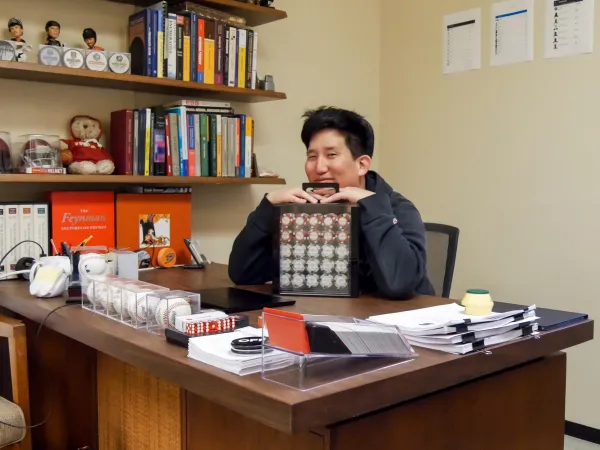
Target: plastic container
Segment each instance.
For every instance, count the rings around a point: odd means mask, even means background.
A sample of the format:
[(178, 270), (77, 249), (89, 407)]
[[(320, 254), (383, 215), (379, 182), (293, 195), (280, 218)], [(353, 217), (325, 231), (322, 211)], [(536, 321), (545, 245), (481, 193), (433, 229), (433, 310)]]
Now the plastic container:
[(466, 291), (461, 303), (465, 308), (465, 314), (473, 316), (486, 316), (492, 313), (494, 304), (488, 290), (480, 289), (470, 289)]

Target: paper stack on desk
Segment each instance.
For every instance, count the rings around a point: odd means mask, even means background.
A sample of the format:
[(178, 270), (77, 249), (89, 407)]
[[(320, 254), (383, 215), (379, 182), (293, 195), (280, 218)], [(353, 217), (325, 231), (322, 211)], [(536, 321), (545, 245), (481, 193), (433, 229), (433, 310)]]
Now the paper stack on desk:
[[(262, 366), (262, 353), (250, 354), (239, 354), (231, 352), (231, 342), (236, 339), (246, 337), (262, 337), (262, 330), (257, 328), (249, 327), (245, 327), (232, 332), (198, 337), (189, 339), (188, 352), (188, 357), (223, 370), (242, 376), (254, 373), (261, 372)], [(273, 350), (264, 356), (266, 361), (271, 369), (285, 366), (293, 363), (293, 356), (287, 353), (276, 350)]]
[(535, 305), (522, 309), (501, 313), (493, 313), (487, 316), (469, 316), (464, 313), (465, 308), (455, 303), (403, 312), (372, 316), (367, 320), (397, 326), (412, 345), (452, 353), (463, 354), (482, 349), (494, 345), (511, 341), (521, 337), (537, 333), (537, 318)]

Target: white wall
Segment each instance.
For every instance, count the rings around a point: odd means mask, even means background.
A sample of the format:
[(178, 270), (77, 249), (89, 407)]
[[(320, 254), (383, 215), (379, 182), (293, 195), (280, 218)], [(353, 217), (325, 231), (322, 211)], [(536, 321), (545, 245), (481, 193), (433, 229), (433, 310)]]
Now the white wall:
[[(597, 174), (600, 163), (597, 99), (600, 95), (600, 53), (553, 60), (542, 60), (543, 1), (536, 1), (535, 62), (494, 68), (489, 67), (490, 2), (471, 0), (451, 0), (440, 2), (409, 2), (405, 0), (383, 1), (381, 33), (382, 42), (380, 142), (381, 170), (395, 188), (415, 201), (425, 220), (453, 224), (461, 229), (457, 264), (452, 295), (460, 298), (467, 287), (488, 287), (496, 300), (588, 312), (593, 319), (600, 314), (600, 304), (594, 296), (600, 259), (600, 234), (597, 230), (600, 217), (600, 179)], [(483, 70), (442, 77), (442, 18), (444, 14), (480, 6), (483, 10)], [(597, 340), (569, 350), (567, 414), (569, 420), (600, 428), (600, 393), (595, 382), (600, 375), (599, 345)]]

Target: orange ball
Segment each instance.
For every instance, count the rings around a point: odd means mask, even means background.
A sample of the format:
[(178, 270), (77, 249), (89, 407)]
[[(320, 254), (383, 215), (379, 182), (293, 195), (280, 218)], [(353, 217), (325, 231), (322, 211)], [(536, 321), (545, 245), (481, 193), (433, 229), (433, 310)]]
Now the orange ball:
[(61, 150), (60, 157), (61, 155), (61, 161), (63, 165), (63, 166), (67, 166), (71, 164), (73, 159), (72, 151), (68, 150)]

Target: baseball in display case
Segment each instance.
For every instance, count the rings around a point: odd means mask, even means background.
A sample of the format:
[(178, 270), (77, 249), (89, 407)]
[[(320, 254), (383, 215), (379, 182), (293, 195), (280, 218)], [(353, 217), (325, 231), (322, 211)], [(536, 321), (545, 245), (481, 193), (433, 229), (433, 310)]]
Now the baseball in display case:
[[(337, 203), (319, 204), (306, 203), (275, 205), (274, 262), (274, 275), (273, 279), (274, 293), (282, 295), (299, 295), (333, 297), (359, 297), (359, 206), (346, 203)], [(315, 184), (307, 183), (302, 185), (305, 191), (324, 189), (334, 189), (337, 193), (340, 187), (336, 184)]]

